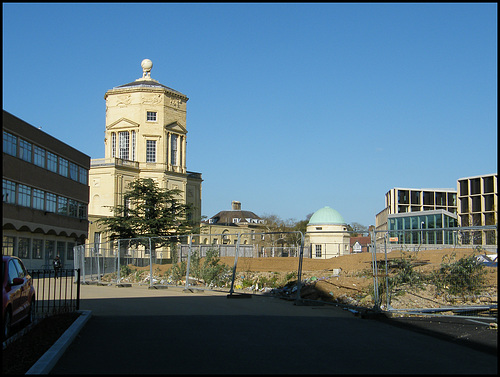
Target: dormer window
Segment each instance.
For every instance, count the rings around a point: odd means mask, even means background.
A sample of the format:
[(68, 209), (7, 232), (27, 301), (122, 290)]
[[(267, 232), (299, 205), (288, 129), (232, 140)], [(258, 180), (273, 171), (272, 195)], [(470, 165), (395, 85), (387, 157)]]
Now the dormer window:
[(147, 121), (150, 122), (156, 122), (157, 120), (157, 112), (152, 112), (148, 111), (147, 114)]
[(239, 223), (240, 222), (240, 218), (233, 218), (232, 221), (234, 223)]

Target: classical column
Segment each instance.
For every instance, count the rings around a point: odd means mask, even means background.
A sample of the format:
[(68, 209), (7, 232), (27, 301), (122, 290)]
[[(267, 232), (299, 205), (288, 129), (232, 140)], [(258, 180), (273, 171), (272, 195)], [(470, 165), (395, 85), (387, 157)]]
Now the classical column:
[(166, 155), (167, 153), (166, 159), (167, 169), (170, 170), (171, 161), (170, 158), (170, 152), (171, 148), (170, 143), (171, 141), (170, 132), (167, 132), (166, 135)]

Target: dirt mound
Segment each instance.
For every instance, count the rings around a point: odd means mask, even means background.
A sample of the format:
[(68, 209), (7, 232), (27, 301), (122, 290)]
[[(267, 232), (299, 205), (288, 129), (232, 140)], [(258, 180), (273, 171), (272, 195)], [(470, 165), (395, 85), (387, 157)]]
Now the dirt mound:
[[(369, 307), (373, 306), (372, 298), (374, 281), (372, 269), (372, 253), (358, 253), (327, 259), (319, 259), (303, 258), (302, 265), (302, 282), (301, 297), (309, 299), (333, 300), (355, 305)], [(283, 285), (288, 281), (295, 279), (299, 264), (299, 257), (277, 257), (259, 258), (239, 257), (237, 265), (235, 283), (236, 289), (249, 289), (267, 292), (276, 287), (276, 283)], [(385, 259), (389, 262), (410, 257), (415, 263), (415, 269), (420, 272), (427, 273), (440, 267), (444, 258), (455, 253), (456, 260), (474, 253), (472, 249), (445, 249), (441, 250), (426, 250), (415, 252), (394, 251), (386, 255), (382, 253), (376, 253), (376, 260), (379, 267), (379, 283), (384, 283), (385, 265)], [(423, 288), (415, 289), (408, 287), (402, 287), (398, 295), (392, 297), (392, 306), (400, 308), (446, 306), (452, 304), (449, 297), (438, 293), (433, 286), (424, 284)], [(480, 298), (472, 298), (463, 304), (497, 303), (497, 267), (486, 267), (486, 274), (487, 286)], [(164, 276), (165, 272), (173, 266), (171, 264), (153, 265), (153, 275), (158, 276)], [(219, 261), (232, 268), (235, 262), (234, 257), (221, 257)], [(149, 271), (149, 267), (138, 268), (130, 266), (134, 269), (145, 270)], [(246, 286), (245, 282), (251, 282), (252, 287)]]

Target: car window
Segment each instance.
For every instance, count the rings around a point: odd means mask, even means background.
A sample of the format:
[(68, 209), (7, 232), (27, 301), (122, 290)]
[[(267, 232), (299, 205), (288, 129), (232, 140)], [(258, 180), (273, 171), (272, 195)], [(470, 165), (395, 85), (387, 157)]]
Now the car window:
[(8, 266), (9, 279), (9, 283), (12, 284), (14, 278), (18, 277), (18, 271), (15, 265), (13, 260), (10, 260)]
[(17, 268), (18, 272), (18, 277), (23, 278), (26, 276), (26, 271), (24, 265), (19, 260), (15, 259), (14, 258), (14, 262)]

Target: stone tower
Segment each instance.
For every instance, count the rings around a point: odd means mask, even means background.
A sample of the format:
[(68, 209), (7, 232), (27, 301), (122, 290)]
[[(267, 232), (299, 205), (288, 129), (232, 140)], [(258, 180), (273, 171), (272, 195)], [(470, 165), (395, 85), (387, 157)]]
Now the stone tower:
[[(89, 175), (90, 195), (89, 220), (112, 215), (109, 208), (121, 204), (129, 183), (139, 178), (152, 178), (163, 188), (182, 190), (181, 201), (195, 205), (195, 209), (191, 216), (193, 222), (199, 221), (201, 216), (201, 174), (187, 171), (186, 162), (186, 141), (187, 137), (186, 112), (187, 96), (158, 82), (150, 77), (153, 64), (148, 58), (141, 62), (143, 76), (133, 82), (115, 87), (107, 91), (104, 97), (106, 101), (105, 150), (105, 159), (92, 159)], [(94, 243), (92, 225), (89, 231), (89, 241)]]

